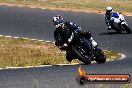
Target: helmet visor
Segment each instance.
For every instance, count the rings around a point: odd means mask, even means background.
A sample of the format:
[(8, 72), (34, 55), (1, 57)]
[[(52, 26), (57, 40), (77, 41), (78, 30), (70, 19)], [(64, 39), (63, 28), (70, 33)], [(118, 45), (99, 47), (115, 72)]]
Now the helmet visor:
[(108, 10), (107, 9), (106, 14), (110, 14), (112, 10)]
[(63, 24), (63, 20), (59, 19), (56, 21), (54, 21), (54, 25)]

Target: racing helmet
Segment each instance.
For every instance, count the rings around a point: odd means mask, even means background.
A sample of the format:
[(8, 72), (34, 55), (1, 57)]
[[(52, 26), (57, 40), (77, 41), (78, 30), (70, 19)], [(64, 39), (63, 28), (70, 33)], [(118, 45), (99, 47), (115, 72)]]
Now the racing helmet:
[(109, 5), (106, 9), (106, 14), (111, 14), (113, 12), (113, 8), (110, 6)]
[(55, 16), (53, 18), (53, 23), (56, 29), (57, 28), (58, 28), (63, 25), (63, 17), (59, 15)]

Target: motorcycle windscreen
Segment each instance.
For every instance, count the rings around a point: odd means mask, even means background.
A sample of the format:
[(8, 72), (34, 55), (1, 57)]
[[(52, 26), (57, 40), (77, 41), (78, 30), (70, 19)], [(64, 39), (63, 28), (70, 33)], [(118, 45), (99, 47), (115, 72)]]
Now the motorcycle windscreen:
[(112, 17), (117, 18), (119, 18), (119, 14), (117, 13), (113, 13)]

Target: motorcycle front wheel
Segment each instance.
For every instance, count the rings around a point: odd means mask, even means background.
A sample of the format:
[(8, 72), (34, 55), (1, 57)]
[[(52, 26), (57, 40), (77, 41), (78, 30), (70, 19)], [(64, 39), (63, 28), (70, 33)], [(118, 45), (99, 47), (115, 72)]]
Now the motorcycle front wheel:
[(87, 53), (86, 52), (83, 48), (80, 47), (82, 46), (76, 46), (72, 48), (74, 49), (73, 50), (74, 54), (78, 57), (78, 60), (86, 64), (91, 64), (91, 60)]
[(96, 53), (95, 57), (95, 61), (99, 63), (105, 63), (106, 59), (106, 57), (101, 50), (100, 52)]
[(122, 26), (124, 27), (125, 31), (129, 34), (131, 34), (131, 29), (127, 26), (129, 25), (123, 24)]

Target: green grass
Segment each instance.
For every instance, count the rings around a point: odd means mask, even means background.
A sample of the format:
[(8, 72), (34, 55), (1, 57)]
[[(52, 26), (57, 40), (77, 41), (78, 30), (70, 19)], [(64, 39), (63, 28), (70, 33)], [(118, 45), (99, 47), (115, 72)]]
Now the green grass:
[[(120, 84), (120, 87), (117, 88), (132, 88), (132, 85), (130, 84)], [(109, 86), (104, 84), (100, 84), (98, 88), (112, 88), (114, 87), (109, 87)]]
[(121, 54), (117, 51), (104, 49), (103, 52), (106, 56), (107, 57), (107, 61), (111, 60), (115, 61), (113, 60), (118, 60), (116, 59), (121, 57)]
[(132, 0), (0, 0), (0, 3), (6, 3), (15, 4), (30, 5), (41, 7), (50, 7), (63, 8), (67, 8), (82, 9), (95, 9), (106, 10), (104, 9), (108, 6), (111, 6), (116, 10), (123, 12), (132, 12)]
[[(62, 64), (68, 63), (65, 58), (65, 52), (61, 52), (53, 43), (49, 43), (41, 42), (37, 41), (37, 40), (35, 41), (28, 39), (19, 38), (17, 39), (12, 38), (0, 37), (0, 67), (17, 66), (35, 66), (39, 65), (56, 64), (60, 64), (64, 63)], [(107, 57), (107, 59), (118, 59), (116, 58), (120, 57), (119, 53), (115, 51), (112, 51), (104, 50), (104, 53)], [(73, 63), (77, 63), (80, 61), (76, 60), (73, 60), (72, 64)]]

